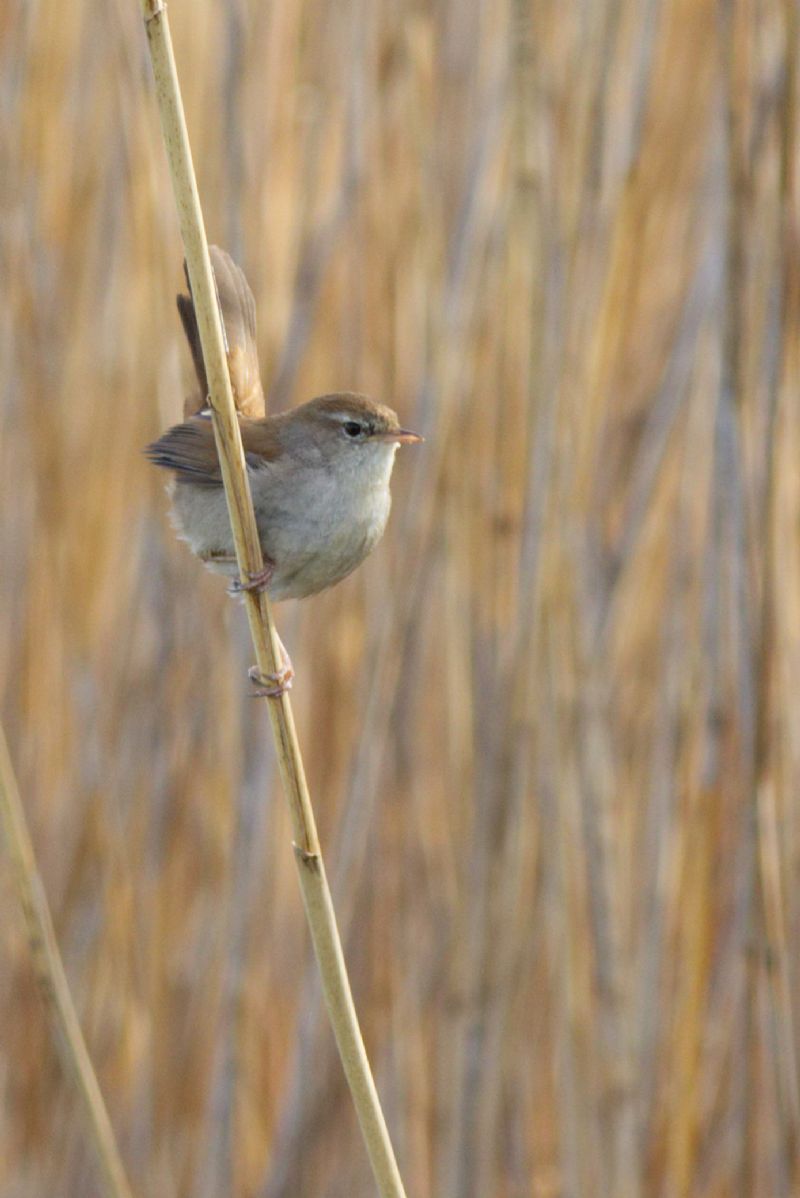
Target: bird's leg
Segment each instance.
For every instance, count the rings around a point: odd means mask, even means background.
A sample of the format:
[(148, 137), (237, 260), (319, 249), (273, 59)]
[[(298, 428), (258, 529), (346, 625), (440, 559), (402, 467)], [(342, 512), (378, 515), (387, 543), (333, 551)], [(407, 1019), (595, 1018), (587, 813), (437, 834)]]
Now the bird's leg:
[(273, 576), (275, 568), (275, 563), (265, 556), (263, 568), (259, 571), (248, 573), (246, 582), (236, 578), (228, 588), (228, 593), (233, 596), (241, 595), (246, 592), (261, 593), (267, 590)]
[(262, 674), (256, 666), (252, 666), (248, 671), (248, 678), (255, 684), (256, 688), (252, 693), (252, 697), (278, 698), (291, 688), (294, 676), (294, 672), (290, 657), (276, 632), (282, 664), (280, 670), (275, 673)]

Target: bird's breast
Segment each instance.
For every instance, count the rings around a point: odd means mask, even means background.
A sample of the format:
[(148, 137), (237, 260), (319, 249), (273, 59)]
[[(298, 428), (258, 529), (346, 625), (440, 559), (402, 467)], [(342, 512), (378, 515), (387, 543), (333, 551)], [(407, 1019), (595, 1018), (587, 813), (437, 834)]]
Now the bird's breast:
[(264, 552), (275, 562), (276, 568), (270, 594), (276, 599), (305, 596), (327, 588), (342, 579), (360, 564), (383, 534), (391, 505), (389, 486), (390, 461), (370, 470), (369, 463), (357, 463), (359, 470), (326, 470), (318, 467), (296, 468), (280, 480), (272, 469), (254, 471), (251, 481), (258, 526)]

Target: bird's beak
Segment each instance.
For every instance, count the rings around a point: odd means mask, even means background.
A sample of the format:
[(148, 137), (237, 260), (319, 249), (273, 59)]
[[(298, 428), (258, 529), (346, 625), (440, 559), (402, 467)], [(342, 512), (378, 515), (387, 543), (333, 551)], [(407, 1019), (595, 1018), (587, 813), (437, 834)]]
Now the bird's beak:
[(409, 444), (423, 442), (424, 438), (420, 435), (405, 429), (398, 429), (374, 434), (374, 439), (390, 442)]

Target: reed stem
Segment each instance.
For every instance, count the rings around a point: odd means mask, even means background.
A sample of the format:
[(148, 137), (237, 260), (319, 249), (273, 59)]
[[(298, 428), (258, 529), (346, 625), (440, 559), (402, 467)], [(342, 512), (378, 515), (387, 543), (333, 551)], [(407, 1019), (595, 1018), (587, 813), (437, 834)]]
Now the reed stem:
[[(222, 330), (166, 10), (163, 0), (143, 0), (142, 7), (153, 67), (159, 111), (205, 363), (214, 430), (242, 582), (263, 568), (263, 562), (229, 377)], [(291, 816), (295, 857), (309, 927), (320, 972), (325, 1002), (381, 1198), (404, 1198), (403, 1187), (364, 1046), (353, 1001), (288, 695), (267, 702), (282, 781)], [(276, 673), (281, 662), (277, 636), (266, 594), (245, 593), (245, 604), (259, 671), (266, 675)]]
[(0, 822), (13, 868), (13, 876), (25, 919), (34, 974), (46, 1009), (56, 1033), (56, 1039), (63, 1066), (77, 1088), (83, 1103), (88, 1127), (101, 1168), (109, 1198), (133, 1198), (121, 1161), (110, 1121), (80, 1027), (57, 942), (44, 888), (38, 870), (13, 767), (4, 732), (0, 725)]

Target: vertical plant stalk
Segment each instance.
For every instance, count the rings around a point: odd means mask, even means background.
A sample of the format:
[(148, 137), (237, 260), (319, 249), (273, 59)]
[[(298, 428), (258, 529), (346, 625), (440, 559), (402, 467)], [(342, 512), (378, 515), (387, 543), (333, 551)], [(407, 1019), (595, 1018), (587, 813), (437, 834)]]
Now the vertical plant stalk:
[[(228, 371), (226, 353), (165, 5), (162, 0), (141, 0), (153, 68), (161, 123), (207, 374), (213, 425), (242, 581), (264, 568)], [(281, 777), (291, 816), (295, 857), (307, 918), (321, 977), (324, 998), (381, 1198), (404, 1198), (403, 1187), (364, 1046), (354, 1006), (288, 695), (268, 702)], [(276, 673), (280, 664), (277, 636), (266, 594), (245, 593), (245, 604), (259, 671), (264, 674)]]
[(0, 822), (12, 864), (15, 884), (24, 914), (35, 977), (46, 1009), (55, 1029), (62, 1064), (76, 1086), (83, 1102), (88, 1126), (105, 1181), (106, 1193), (112, 1198), (132, 1198), (109, 1118), (81, 1030), (58, 947), (43, 884), (39, 875), (4, 731), (0, 726)]

